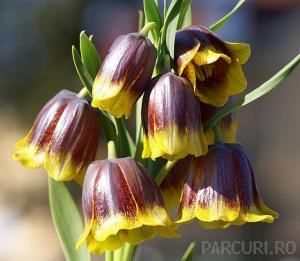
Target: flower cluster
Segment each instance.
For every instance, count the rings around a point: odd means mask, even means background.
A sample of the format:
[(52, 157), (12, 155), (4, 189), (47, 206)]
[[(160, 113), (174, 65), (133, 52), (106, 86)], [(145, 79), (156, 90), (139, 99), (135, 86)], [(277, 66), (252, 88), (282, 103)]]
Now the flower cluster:
[[(223, 106), (232, 102), (235, 95), (240, 93), (246, 88), (247, 82), (241, 67), (248, 59), (251, 52), (248, 44), (224, 42), (208, 29), (202, 26), (192, 26), (178, 31), (175, 38), (175, 51), (173, 71), (162, 71), (157, 75), (153, 74), (157, 58), (157, 50), (144, 33), (132, 33), (118, 37), (113, 44), (103, 62), (93, 83), (91, 100), (66, 90), (60, 92), (43, 107), (28, 135), (17, 143), (13, 157), (30, 169), (43, 165), (49, 176), (59, 181), (76, 180), (81, 184), (83, 180), (82, 203), (85, 221), (85, 229), (77, 244), (78, 248), (86, 241), (89, 251), (100, 254), (105, 251), (120, 248), (126, 242), (136, 245), (157, 235), (165, 237), (177, 237), (176, 227), (180, 224), (197, 218), (203, 226), (209, 228), (225, 228), (231, 225), (240, 225), (244, 223), (261, 221), (272, 222), (277, 215), (263, 203), (256, 188), (254, 174), (250, 163), (241, 145), (236, 143), (237, 124), (232, 113), (219, 121), (215, 127), (219, 132), (211, 130), (204, 132), (202, 125)], [(133, 106), (143, 94), (141, 115), (143, 132), (143, 145), (142, 158), (155, 160), (161, 158), (171, 161), (177, 161), (161, 184), (157, 184), (147, 169), (131, 157), (106, 159), (94, 161), (100, 136), (99, 112), (104, 112), (117, 118), (130, 116)], [(180, 208), (176, 220), (171, 220), (167, 211), (176, 206)], [(220, 136), (224, 138), (222, 143)]]

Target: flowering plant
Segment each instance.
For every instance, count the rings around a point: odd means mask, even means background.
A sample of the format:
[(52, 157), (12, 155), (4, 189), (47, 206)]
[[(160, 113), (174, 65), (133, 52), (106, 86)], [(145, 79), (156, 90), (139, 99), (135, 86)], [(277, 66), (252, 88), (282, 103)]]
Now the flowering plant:
[[(191, 25), (191, 0), (172, 0), (169, 6), (165, 2), (162, 16), (156, 0), (144, 0), (144, 11), (139, 11), (139, 32), (118, 36), (102, 63), (92, 40), (83, 31), (80, 35), (80, 53), (73, 45), (72, 50), (74, 64), (84, 88), (77, 94), (65, 89), (59, 92), (42, 109), (28, 134), (17, 143), (13, 157), (28, 168), (44, 167), (48, 174), (50, 206), (54, 223), (67, 260), (90, 260), (90, 253), (105, 254), (108, 261), (133, 261), (135, 250), (139, 244), (156, 236), (179, 238), (177, 227), (195, 219), (205, 228), (226, 228), (232, 225), (241, 225), (247, 222), (273, 222), (278, 214), (265, 205), (258, 192), (252, 167), (243, 147), (236, 142), (237, 123), (234, 116), (234, 112), (271, 91), (288, 76), (300, 62), (300, 53), (280, 71), (260, 86), (247, 94), (235, 97), (246, 89), (247, 81), (242, 68), (250, 56), (250, 45), (243, 43), (233, 43), (222, 40), (215, 33), (246, 0), (239, 1), (232, 11), (209, 28)], [(77, 207), (64, 182), (75, 180), (82, 188), (82, 206), (84, 218), (84, 228)], [(136, 137), (132, 138), (126, 127), (124, 118), (129, 118), (135, 109)], [(97, 151), (101, 138), (106, 141), (108, 153), (107, 159), (98, 160)], [(191, 260), (194, 246), (193, 242), (183, 255), (182, 260)], [(170, 210), (178, 207), (178, 216), (173, 220), (169, 215)]]

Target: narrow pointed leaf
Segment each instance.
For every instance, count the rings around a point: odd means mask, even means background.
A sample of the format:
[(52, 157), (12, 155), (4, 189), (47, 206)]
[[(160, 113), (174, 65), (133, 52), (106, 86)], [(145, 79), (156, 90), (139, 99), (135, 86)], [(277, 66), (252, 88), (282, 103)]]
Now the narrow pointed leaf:
[[(153, 37), (155, 42), (158, 40), (159, 36), (159, 32), (162, 26), (162, 21), (161, 17), (157, 4), (155, 0), (144, 0), (144, 12), (146, 20), (147, 23), (151, 22), (155, 22), (156, 24), (153, 31), (152, 29), (151, 32), (150, 32)], [(154, 30), (154, 34), (153, 32)]]
[(191, 6), (192, 0), (184, 0), (182, 5), (178, 21), (177, 25), (177, 29), (185, 28), (186, 27), (191, 25), (192, 23)]
[(60, 242), (63, 249), (64, 254), (67, 261), (91, 261), (90, 257), (85, 244), (81, 249), (77, 250), (75, 247), (77, 241), (79, 237), (83, 230), (83, 226), (80, 214), (76, 205), (66, 186), (63, 182), (59, 182), (49, 177), (48, 180), (49, 196), (49, 200), (52, 217), (55, 228), (59, 237)]
[(181, 261), (192, 261), (195, 247), (195, 242), (192, 242), (186, 250), (183, 256), (182, 255)]
[(96, 48), (95, 47), (90, 38), (86, 35), (84, 31), (80, 33), (80, 45), (81, 59), (86, 69), (89, 73), (93, 80), (96, 76), (100, 66), (100, 58)]
[(81, 58), (76, 49), (73, 45), (72, 47), (72, 51), (73, 61), (77, 72), (80, 79), (83, 84), (87, 89), (88, 90), (90, 95), (92, 94), (92, 90), (93, 80), (85, 67), (82, 62)]
[(182, 9), (183, 2), (187, 2), (187, 0), (172, 0), (167, 12), (165, 22), (162, 31), (162, 42), (165, 42), (171, 57), (174, 58), (174, 49), (175, 35), (176, 33), (179, 16)]
[(297, 66), (300, 62), (300, 54), (299, 54), (292, 60), (276, 74), (267, 81), (243, 97), (228, 105), (219, 110), (217, 113), (206, 122), (203, 127), (205, 132), (211, 128), (221, 119), (228, 114), (239, 109), (240, 108), (252, 102), (265, 95), (276, 88), (280, 83), (288, 77)]
[(231, 11), (215, 23), (214, 24), (210, 26), (210, 30), (215, 31), (216, 31), (222, 27), (231, 17), (246, 1), (247, 0), (239, 0), (238, 2)]

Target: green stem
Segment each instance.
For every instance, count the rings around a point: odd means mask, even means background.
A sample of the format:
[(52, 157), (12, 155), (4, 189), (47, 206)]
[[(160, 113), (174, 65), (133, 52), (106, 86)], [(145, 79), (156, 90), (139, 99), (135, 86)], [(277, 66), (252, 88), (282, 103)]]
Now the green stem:
[(140, 10), (138, 10), (138, 30), (141, 31), (144, 25), (145, 21), (144, 12)]
[(85, 87), (84, 88), (83, 87), (77, 95), (77, 97), (81, 98), (85, 98), (89, 96), (90, 96), (88, 89)]
[(122, 261), (132, 261), (136, 250), (137, 246), (134, 246), (128, 243), (124, 243), (126, 244), (122, 247), (124, 248), (123, 251), (123, 257)]
[(287, 78), (300, 62), (300, 54), (299, 54), (283, 68), (276, 74), (267, 81), (249, 93), (232, 103), (222, 108), (207, 121), (206, 121), (203, 127), (205, 132), (212, 128), (219, 121), (224, 117), (230, 113), (252, 102), (268, 93), (277, 87), (281, 82)]
[(114, 261), (113, 251), (106, 251), (105, 254), (105, 261)]
[(114, 141), (109, 141), (107, 144), (108, 151), (108, 155), (107, 157), (108, 159), (112, 159), (116, 158), (117, 154), (116, 151), (116, 147)]
[(122, 261), (123, 259), (124, 247), (122, 247), (114, 251), (114, 261)]
[(146, 37), (151, 29), (153, 29), (156, 25), (156, 23), (154, 22), (150, 22), (146, 24), (140, 31), (140, 33)]
[(160, 185), (167, 175), (173, 166), (175, 165), (176, 161), (176, 160), (174, 161), (169, 161), (164, 165), (155, 178), (155, 181), (158, 186)]
[(219, 126), (217, 124), (215, 125), (214, 125), (213, 129), (215, 137), (215, 143), (223, 143), (223, 137), (222, 132)]

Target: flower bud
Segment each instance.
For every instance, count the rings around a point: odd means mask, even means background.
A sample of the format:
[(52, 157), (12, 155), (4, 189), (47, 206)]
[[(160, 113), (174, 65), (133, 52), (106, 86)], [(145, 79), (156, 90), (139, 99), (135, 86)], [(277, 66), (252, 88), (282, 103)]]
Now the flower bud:
[(77, 249), (86, 240), (89, 251), (99, 254), (105, 251), (119, 248), (126, 242), (134, 245), (139, 244), (145, 240), (152, 238), (156, 235), (167, 237), (172, 237), (177, 236), (177, 232), (169, 218), (159, 191), (153, 179), (140, 164), (136, 162), (131, 158), (118, 158), (118, 159), (95, 161), (88, 168), (83, 187), (83, 195), (82, 202), (85, 221), (85, 229), (77, 243)]
[(174, 160), (182, 158), (190, 154), (197, 156), (203, 155), (207, 153), (207, 146), (202, 128), (201, 117), (200, 104), (197, 98), (195, 97), (189, 82), (185, 78), (179, 77), (171, 73), (168, 73), (153, 80), (147, 89), (144, 96), (142, 110), (142, 119), (144, 134), (144, 148), (142, 156), (144, 158), (150, 157), (154, 159), (158, 157), (163, 157), (169, 160)]
[(257, 222), (262, 221), (270, 223), (277, 217), (277, 213), (268, 208), (261, 199), (256, 187), (254, 175), (251, 165), (242, 147), (238, 144), (217, 144), (210, 147), (208, 154), (202, 157), (193, 158), (188, 169), (182, 193), (178, 223), (186, 222), (191, 220), (197, 218), (204, 227), (209, 228), (213, 228), (220, 227), (225, 228), (231, 225), (240, 225), (246, 222)]
[(100, 129), (98, 112), (91, 108), (87, 100), (79, 97), (74, 93), (66, 90), (62, 90), (47, 103), (38, 115), (29, 133), (20, 141), (16, 145), (16, 149), (12, 157), (17, 160), (26, 167), (31, 168), (36, 168), (43, 165), (50, 176), (56, 180), (62, 181), (75, 179), (77, 182), (81, 183), (86, 169), (89, 163), (94, 159), (98, 145)]
[(191, 81), (195, 93), (203, 103), (207, 103), (216, 106), (221, 106), (225, 104), (229, 96), (241, 93), (247, 87), (247, 81), (241, 68), (242, 64), (246, 63), (250, 55), (250, 49), (249, 45), (242, 43), (232, 43), (223, 41), (208, 29), (202, 26), (191, 26), (176, 32), (175, 47), (175, 59), (177, 70), (180, 76), (183, 75)]
[(156, 57), (156, 50), (149, 39), (139, 33), (130, 33), (130, 34), (119, 36), (115, 41), (110, 49), (108, 54), (102, 64), (93, 85), (93, 97), (92, 106), (107, 111), (116, 117), (121, 117), (124, 115), (128, 118), (133, 106), (144, 91), (150, 79), (155, 65)]

